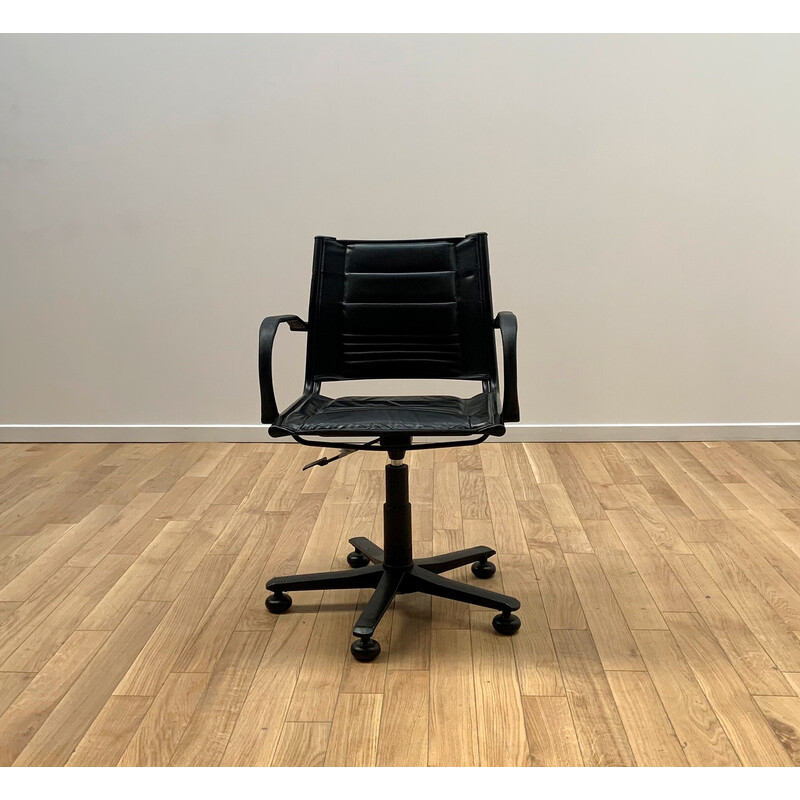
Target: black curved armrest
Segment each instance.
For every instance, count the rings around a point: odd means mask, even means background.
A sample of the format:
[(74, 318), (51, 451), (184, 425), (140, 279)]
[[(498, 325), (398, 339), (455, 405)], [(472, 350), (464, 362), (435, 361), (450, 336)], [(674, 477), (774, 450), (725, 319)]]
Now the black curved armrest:
[(259, 377), (261, 401), (261, 424), (272, 424), (278, 416), (278, 412), (274, 392), (272, 372), (272, 349), (275, 336), (280, 323), (287, 323), (292, 331), (307, 331), (307, 323), (295, 315), (266, 317), (261, 324), (259, 334)]
[(513, 313), (505, 311), (497, 314), (494, 323), (495, 328), (500, 328), (503, 351), (504, 383), (504, 390), (502, 416), (504, 422), (518, 422), (520, 418), (517, 384), (517, 319)]

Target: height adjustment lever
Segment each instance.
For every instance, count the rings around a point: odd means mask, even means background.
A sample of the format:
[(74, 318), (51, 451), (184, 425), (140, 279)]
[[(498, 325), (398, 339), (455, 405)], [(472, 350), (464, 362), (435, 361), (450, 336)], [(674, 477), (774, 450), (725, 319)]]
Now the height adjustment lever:
[(338, 454), (331, 457), (324, 457), (306, 464), (302, 469), (304, 471), (316, 466), (323, 466), (356, 452), (356, 450), (344, 448), (339, 450)]

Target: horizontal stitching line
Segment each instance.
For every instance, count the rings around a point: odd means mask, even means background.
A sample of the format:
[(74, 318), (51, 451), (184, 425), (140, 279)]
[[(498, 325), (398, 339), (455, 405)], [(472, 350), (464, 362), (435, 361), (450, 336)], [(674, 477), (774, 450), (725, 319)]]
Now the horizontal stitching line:
[(456, 276), (456, 271), (452, 269), (450, 270), (430, 270), (408, 271), (397, 271), (399, 272), (389, 271), (384, 272), (368, 271), (344, 272), (345, 276), (349, 277), (366, 276), (373, 277), (377, 276), (384, 277), (425, 276), (448, 275)]

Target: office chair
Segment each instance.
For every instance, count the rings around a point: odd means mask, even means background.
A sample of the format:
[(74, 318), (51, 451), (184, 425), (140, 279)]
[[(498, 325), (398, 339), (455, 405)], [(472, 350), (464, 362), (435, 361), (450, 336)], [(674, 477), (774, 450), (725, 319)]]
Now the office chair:
[[(315, 237), (308, 323), (295, 316), (269, 316), (261, 323), (259, 345), (261, 420), (273, 437), (289, 436), (305, 446), (332, 446), (307, 437), (375, 437), (371, 441), (340, 444), (340, 454), (308, 464), (319, 467), (358, 450), (385, 450), (390, 462), (385, 466), (384, 549), (363, 537), (349, 539), (354, 548), (347, 558), (350, 570), (272, 578), (267, 583), (266, 609), (275, 614), (286, 613), (292, 604), (289, 590), (375, 589), (354, 627), (351, 652), (358, 661), (371, 661), (379, 655), (381, 645), (371, 636), (395, 595), (419, 592), (498, 610), (492, 625), (499, 634), (513, 635), (520, 627), (518, 599), (442, 577), (441, 573), (471, 563), (474, 576), (487, 580), (495, 574), (491, 547), (480, 546), (429, 558), (413, 558), (407, 466), (402, 459), (409, 450), (478, 444), (490, 436), (503, 436), (505, 422), (519, 420), (516, 371), (516, 317), (509, 312), (492, 313), (486, 233), (474, 233), (461, 238), (388, 241), (339, 240), (329, 237)], [(320, 393), (323, 381), (386, 379), (455, 379), (481, 381), (483, 391), (467, 399), (450, 396), (354, 396), (332, 399)], [(307, 334), (304, 394), (279, 414), (274, 394), (271, 361), (274, 338), (280, 323)], [(501, 332), (504, 368), (504, 394), (501, 408), (494, 334), (496, 328)], [(455, 441), (413, 443), (413, 437), (455, 437)]]

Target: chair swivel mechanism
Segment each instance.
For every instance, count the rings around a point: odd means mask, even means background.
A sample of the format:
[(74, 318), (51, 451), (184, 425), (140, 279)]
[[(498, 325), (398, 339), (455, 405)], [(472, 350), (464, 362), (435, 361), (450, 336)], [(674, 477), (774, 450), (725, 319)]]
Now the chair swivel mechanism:
[[(413, 557), (406, 452), (411, 450), (476, 444), (505, 433), (504, 422), (519, 421), (516, 369), (516, 317), (509, 312), (492, 313), (486, 233), (478, 233), (456, 238), (390, 241), (338, 240), (327, 236), (315, 239), (308, 322), (296, 316), (269, 316), (261, 323), (259, 345), (261, 420), (274, 438), (290, 436), (302, 445), (330, 447), (331, 437), (371, 440), (339, 443), (340, 454), (311, 463), (320, 466), (357, 450), (386, 451), (389, 461), (385, 468), (384, 548), (363, 537), (350, 538), (349, 570), (271, 578), (267, 583), (266, 609), (275, 615), (287, 612), (293, 603), (289, 591), (368, 588), (374, 591), (353, 628), (352, 655), (361, 662), (376, 659), (381, 647), (372, 635), (396, 594), (419, 592), (498, 610), (492, 625), (500, 635), (513, 635), (520, 627), (518, 599), (441, 576), (445, 572), (470, 563), (475, 577), (489, 580), (495, 573), (492, 548), (480, 546), (428, 558)], [(468, 398), (449, 396), (354, 396), (333, 398), (320, 394), (323, 382), (386, 379), (451, 379), (481, 381), (482, 392)], [(304, 390), (300, 398), (279, 414), (272, 379), (272, 348), (277, 329), (283, 323), (307, 334)], [(494, 329), (500, 329), (503, 354), (504, 382), (501, 406)]]

